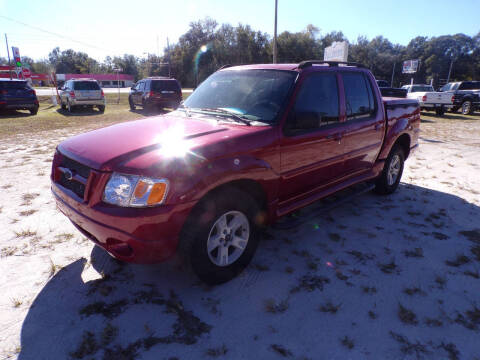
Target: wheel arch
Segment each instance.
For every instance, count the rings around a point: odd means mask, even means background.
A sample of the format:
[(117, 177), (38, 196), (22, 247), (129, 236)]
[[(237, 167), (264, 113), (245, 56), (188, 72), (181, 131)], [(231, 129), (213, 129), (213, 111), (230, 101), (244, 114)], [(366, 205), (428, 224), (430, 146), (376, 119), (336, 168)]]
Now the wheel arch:
[(405, 157), (405, 161), (407, 159), (410, 153), (410, 148), (411, 142), (410, 135), (409, 135), (406, 133), (405, 133), (400, 136), (399, 136), (392, 147), (392, 149), (397, 145), (401, 146), (404, 152)]

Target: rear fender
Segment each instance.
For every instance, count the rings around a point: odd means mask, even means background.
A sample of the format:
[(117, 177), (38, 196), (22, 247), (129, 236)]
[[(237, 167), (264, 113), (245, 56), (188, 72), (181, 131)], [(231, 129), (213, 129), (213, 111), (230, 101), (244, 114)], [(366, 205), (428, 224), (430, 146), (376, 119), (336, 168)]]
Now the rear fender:
[[(420, 119), (420, 110), (419, 106), (410, 105), (396, 106), (390, 107), (387, 105), (386, 113), (387, 113), (388, 124), (385, 138), (383, 146), (378, 158), (380, 160), (385, 160), (396, 142), (402, 135), (406, 134), (409, 138), (409, 148), (415, 146), (418, 142)], [(408, 149), (407, 156), (410, 149)]]

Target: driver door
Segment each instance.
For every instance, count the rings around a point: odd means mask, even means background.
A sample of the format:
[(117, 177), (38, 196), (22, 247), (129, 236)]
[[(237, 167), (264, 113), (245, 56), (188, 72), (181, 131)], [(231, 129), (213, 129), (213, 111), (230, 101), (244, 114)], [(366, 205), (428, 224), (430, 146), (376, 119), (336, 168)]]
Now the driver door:
[(344, 173), (343, 161), (344, 155), (344, 145), (342, 139), (345, 132), (344, 111), (341, 106), (338, 83), (338, 76), (336, 71), (324, 71), (309, 74), (301, 83), (301, 87), (297, 94), (294, 105), (288, 116), (284, 129), (284, 136), (281, 142), (281, 186), (279, 194), (281, 206), (291, 201), (295, 201), (302, 197), (307, 197), (323, 188), (330, 183), (340, 178)]

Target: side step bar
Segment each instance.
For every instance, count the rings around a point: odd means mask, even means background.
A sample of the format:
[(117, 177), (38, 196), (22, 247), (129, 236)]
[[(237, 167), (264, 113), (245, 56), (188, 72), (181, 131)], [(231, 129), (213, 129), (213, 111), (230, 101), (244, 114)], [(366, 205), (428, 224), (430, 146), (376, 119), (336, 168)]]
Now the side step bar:
[(336, 207), (344, 203), (349, 202), (354, 198), (358, 196), (374, 189), (376, 185), (372, 182), (365, 182), (353, 186), (320, 200), (300, 210), (305, 213), (297, 217), (293, 217), (288, 215), (284, 216), (272, 226), (274, 229), (283, 230), (288, 230), (299, 226), (315, 218), (319, 215)]

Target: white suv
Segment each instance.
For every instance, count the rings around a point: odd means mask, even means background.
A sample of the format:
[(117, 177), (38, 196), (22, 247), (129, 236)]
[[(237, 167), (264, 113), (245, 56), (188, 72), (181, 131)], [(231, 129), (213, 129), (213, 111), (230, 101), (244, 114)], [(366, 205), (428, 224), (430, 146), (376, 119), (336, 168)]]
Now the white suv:
[(95, 79), (72, 79), (65, 82), (64, 86), (60, 90), (60, 97), (61, 107), (64, 111), (66, 109), (71, 112), (77, 107), (83, 106), (93, 109), (93, 106), (96, 106), (100, 112), (104, 112), (106, 103), (103, 91)]

